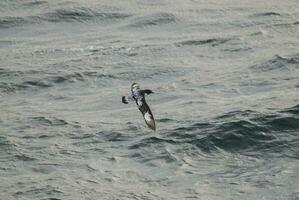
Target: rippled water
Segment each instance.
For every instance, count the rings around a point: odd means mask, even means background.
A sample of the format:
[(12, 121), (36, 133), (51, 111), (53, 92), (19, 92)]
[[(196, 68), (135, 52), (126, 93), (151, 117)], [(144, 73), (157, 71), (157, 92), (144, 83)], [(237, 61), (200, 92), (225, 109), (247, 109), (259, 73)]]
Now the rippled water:
[[(13, 0), (0, 1), (0, 199), (202, 199), (299, 199), (299, 92), (299, 2), (294, 0), (280, 1), (276, 0), (240, 2), (235, 0), (161, 1), (144, 0), (136, 1), (87, 1), (79, 0), (65, 1)], [(157, 132), (147, 128), (135, 104), (121, 104), (121, 96), (129, 93), (131, 82), (137, 82), (144, 88), (151, 88), (155, 93), (146, 98), (156, 118)]]

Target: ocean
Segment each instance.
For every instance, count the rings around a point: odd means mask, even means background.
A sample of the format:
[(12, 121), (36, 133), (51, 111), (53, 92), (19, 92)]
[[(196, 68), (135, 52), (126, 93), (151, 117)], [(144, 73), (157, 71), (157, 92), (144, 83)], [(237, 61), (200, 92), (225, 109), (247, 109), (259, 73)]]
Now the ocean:
[[(299, 198), (299, 0), (246, 1), (228, 0), (130, 0), (126, 1), (106, 0), (1, 0), (0, 8), (0, 200), (121, 200), (125, 199), (154, 200), (158, 199), (245, 200), (259, 199), (272, 200), (294, 200)], [(144, 89), (151, 89), (154, 93), (145, 97), (155, 117), (157, 130), (153, 131), (147, 127), (135, 103), (123, 104), (121, 98), (130, 94), (130, 85), (135, 81)]]

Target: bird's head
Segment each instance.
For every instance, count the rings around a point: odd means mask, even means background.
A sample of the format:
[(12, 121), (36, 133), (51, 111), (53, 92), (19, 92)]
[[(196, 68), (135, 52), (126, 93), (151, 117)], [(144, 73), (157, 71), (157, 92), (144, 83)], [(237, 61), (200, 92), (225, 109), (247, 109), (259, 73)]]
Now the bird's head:
[(131, 90), (134, 91), (132, 90), (140, 89), (140, 87), (137, 83), (133, 83), (131, 86)]

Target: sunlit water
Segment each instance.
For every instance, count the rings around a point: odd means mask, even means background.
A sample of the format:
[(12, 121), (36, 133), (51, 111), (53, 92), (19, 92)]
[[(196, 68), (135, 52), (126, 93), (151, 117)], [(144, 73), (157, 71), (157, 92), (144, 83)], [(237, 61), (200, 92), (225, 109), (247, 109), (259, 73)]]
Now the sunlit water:
[[(13, 0), (0, 2), (0, 199), (49, 199), (206, 199), (216, 200), (231, 199), (299, 199), (299, 46), (299, 0), (243, 1), (230, 0), (164, 1), (141, 0), (137, 1), (63, 1)], [(134, 103), (127, 105), (121, 103), (121, 96), (130, 94), (130, 85), (136, 81), (144, 88), (152, 89), (155, 93), (146, 97), (156, 120), (157, 132), (148, 129)]]

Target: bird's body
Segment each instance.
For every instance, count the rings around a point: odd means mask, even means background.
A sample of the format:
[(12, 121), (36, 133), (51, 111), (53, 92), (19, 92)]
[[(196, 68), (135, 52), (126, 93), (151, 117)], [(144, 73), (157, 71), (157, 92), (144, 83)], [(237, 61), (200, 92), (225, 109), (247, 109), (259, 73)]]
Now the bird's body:
[(148, 127), (153, 130), (156, 130), (155, 121), (152, 113), (145, 99), (145, 94), (149, 94), (153, 93), (150, 89), (143, 90), (142, 91), (137, 83), (133, 83), (131, 87), (131, 92), (132, 94), (128, 97), (126, 98), (124, 95), (122, 98), (122, 102), (126, 104), (127, 104), (130, 99), (133, 99), (138, 107), (138, 108), (142, 114), (145, 121)]

